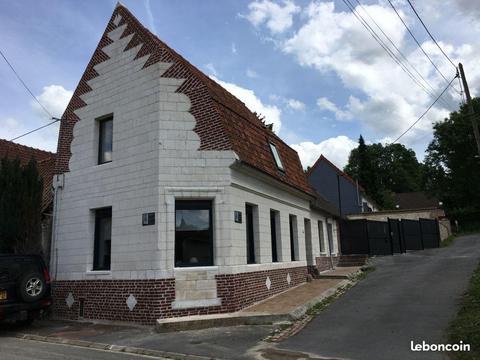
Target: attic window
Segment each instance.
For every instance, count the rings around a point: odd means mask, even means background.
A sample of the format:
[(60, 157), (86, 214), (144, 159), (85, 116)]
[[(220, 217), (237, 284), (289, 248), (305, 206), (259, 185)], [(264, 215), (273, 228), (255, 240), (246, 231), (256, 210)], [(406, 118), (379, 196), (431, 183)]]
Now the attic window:
[(269, 143), (270, 148), (272, 152), (276, 165), (279, 170), (284, 171), (284, 168), (280, 157), (278, 151), (276, 147), (273, 143)]

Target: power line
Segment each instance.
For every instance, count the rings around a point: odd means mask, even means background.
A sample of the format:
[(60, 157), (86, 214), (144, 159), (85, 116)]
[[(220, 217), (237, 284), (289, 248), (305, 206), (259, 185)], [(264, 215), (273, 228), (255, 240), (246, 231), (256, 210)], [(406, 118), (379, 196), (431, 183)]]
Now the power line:
[(10, 141), (14, 141), (20, 138), (25, 136), (42, 129), (47, 127), (59, 121), (61, 121), (61, 119), (57, 118), (52, 118), (55, 119), (51, 122), (38, 128), (32, 130), (28, 132), (18, 136), (10, 140)]
[[(383, 35), (390, 43), (404, 60), (415, 72), (423, 81), (429, 88), (431, 92), (427, 91), (423, 88), (433, 99), (436, 95), (436, 90), (431, 85), (408, 59), (406, 55), (399, 49), (393, 41), (384, 31), (367, 10), (362, 4), (359, 0), (355, 0), (362, 10), (370, 19), (373, 22)], [(452, 105), (448, 104), (445, 99), (441, 98), (443, 104), (447, 106), (447, 108)]]
[(457, 73), (456, 76), (451, 80), (443, 91), (425, 111), (417, 120), (413, 123), (399, 136), (391, 143), (394, 144), (409, 131), (422, 119), (435, 104), (446, 91), (457, 77), (459, 77)]
[(440, 46), (431, 33), (417, 12), (410, 0), (407, 0), (407, 1), (415, 14), (421, 23), (428, 34), (432, 40), (436, 45), (449, 62), (450, 62), (455, 69), (457, 69), (457, 67), (454, 63), (444, 51)]
[[(428, 90), (401, 61), (395, 54), (368, 23), (355, 9), (352, 3), (348, 0), (343, 0), (344, 3), (349, 9), (352, 13), (362, 25), (370, 34), (374, 39), (399, 66), (416, 84), (430, 96), (433, 98), (437, 95)], [(441, 99), (448, 108), (450, 105), (446, 103), (444, 99)]]
[[(436, 70), (443, 78), (447, 83), (449, 83), (447, 79), (444, 75), (439, 69), (430, 57), (425, 51), (413, 33), (400, 15), (395, 7), (391, 1), (392, 0), (387, 0), (394, 11), (402, 23), (416, 43), (423, 53), (434, 67)], [(453, 89), (459, 93), (459, 91), (452, 86)]]
[(9, 61), (4, 54), (0, 48), (0, 54), (11, 69), (16, 76), (17, 78), (24, 87), (26, 90), (47, 114), (52, 120), (54, 118), (50, 112), (42, 105), (38, 99), (33, 93), (22, 79), (13, 66)]

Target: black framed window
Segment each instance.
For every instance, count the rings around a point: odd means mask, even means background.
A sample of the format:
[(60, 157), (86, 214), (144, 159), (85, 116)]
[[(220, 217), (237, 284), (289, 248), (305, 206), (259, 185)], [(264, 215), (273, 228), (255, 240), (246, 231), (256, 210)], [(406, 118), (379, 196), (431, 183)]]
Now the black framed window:
[(297, 259), (297, 255), (295, 249), (298, 237), (297, 230), (297, 217), (294, 215), (289, 215), (289, 219), (290, 237), (290, 245), (291, 261), (296, 261)]
[(320, 248), (320, 252), (323, 253), (325, 252), (325, 245), (324, 232), (323, 221), (319, 220), (318, 223), (319, 244)]
[(253, 264), (256, 262), (255, 255), (255, 225), (254, 220), (255, 206), (250, 204), (246, 204), (246, 227), (247, 249), (247, 264)]
[(108, 163), (112, 161), (112, 155), (113, 133), (113, 116), (110, 116), (99, 120), (99, 143), (98, 160), (98, 164)]
[(208, 200), (177, 200), (175, 203), (175, 267), (206, 266), (213, 266), (213, 236), (212, 213), (212, 202)]
[(271, 235), (271, 244), (272, 258), (272, 262), (278, 262), (277, 240), (277, 212), (271, 209), (270, 214)]
[(112, 207), (95, 210), (95, 222), (94, 255), (93, 270), (110, 270), (111, 264), (111, 238), (112, 216)]

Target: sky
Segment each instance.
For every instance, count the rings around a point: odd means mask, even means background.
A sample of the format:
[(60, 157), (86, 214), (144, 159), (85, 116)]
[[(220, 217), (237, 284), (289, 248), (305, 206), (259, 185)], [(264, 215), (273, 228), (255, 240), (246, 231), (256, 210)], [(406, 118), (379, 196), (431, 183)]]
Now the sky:
[[(422, 114), (455, 75), (455, 69), (432, 41), (405, 0), (391, 0), (400, 15), (446, 80), (434, 67), (408, 32), (387, 0), (350, 0), (357, 12), (394, 52), (393, 43), (408, 60), (407, 67), (418, 80), (414, 82), (373, 38), (342, 0), (329, 1), (301, 0), (221, 0), (122, 0), (123, 4), (147, 27), (161, 39), (240, 99), (252, 110), (264, 116), (267, 123), (273, 123), (275, 132), (298, 152), (304, 166), (310, 166), (322, 153), (340, 168), (347, 163), (350, 150), (356, 146), (360, 133), (368, 143), (391, 143)], [(104, 30), (116, 4), (113, 0), (70, 0), (20, 1), (0, 0), (0, 48), (32, 91), (53, 116), (60, 118)], [(463, 62), (473, 97), (480, 93), (480, 0), (410, 0), (442, 48), (455, 64)], [(49, 117), (24, 89), (6, 63), (0, 57), (0, 137), (8, 140), (49, 122)], [(456, 79), (441, 99), (418, 124), (399, 141), (415, 151), (421, 161), (433, 133), (433, 123), (441, 121), (462, 102), (459, 83)], [(52, 151), (56, 151), (58, 124), (18, 139), (21, 144)]]

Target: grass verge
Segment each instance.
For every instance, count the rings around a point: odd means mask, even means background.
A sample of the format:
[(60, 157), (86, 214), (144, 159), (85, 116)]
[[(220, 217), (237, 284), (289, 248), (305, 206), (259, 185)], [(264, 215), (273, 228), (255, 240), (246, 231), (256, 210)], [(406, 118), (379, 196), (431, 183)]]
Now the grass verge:
[(470, 344), (471, 348), (471, 352), (461, 352), (451, 353), (451, 358), (455, 360), (469, 360), (480, 359), (480, 264), (479, 264), (470, 281), (469, 288), (463, 297), (460, 309), (455, 319), (449, 324), (448, 335), (449, 343), (453, 344), (457, 344), (461, 341), (465, 344)]
[(451, 235), (444, 240), (440, 242), (440, 247), (447, 247), (451, 245), (456, 238), (467, 235), (473, 234), (480, 233), (480, 228), (478, 228), (478, 229), (458, 232)]

